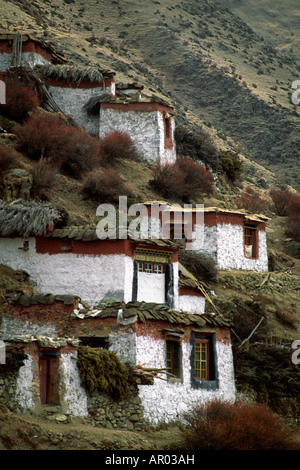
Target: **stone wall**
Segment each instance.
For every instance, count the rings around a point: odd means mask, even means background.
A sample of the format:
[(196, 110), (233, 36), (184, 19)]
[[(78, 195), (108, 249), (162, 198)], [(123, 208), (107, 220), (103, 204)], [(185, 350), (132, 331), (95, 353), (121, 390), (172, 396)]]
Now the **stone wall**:
[[(217, 334), (216, 348), (216, 352), (218, 375), (218, 388), (214, 390), (208, 388), (194, 389), (191, 385), (191, 346), (188, 336), (182, 341), (182, 379), (166, 381), (155, 379), (154, 385), (150, 386), (139, 386), (139, 393), (144, 409), (144, 416), (146, 421), (156, 425), (162, 423), (166, 423), (180, 419), (182, 413), (188, 411), (196, 402), (218, 398), (226, 400), (234, 400), (235, 396), (235, 387), (233, 361), (232, 350), (228, 332), (224, 331)], [(150, 331), (148, 335), (139, 335), (137, 338), (137, 363), (143, 363), (147, 367), (163, 368), (166, 367), (166, 350), (165, 339), (153, 336), (158, 334)]]
[(201, 314), (205, 312), (205, 296), (179, 295), (179, 304), (178, 306), (182, 311), (192, 313)]
[(110, 397), (96, 393), (93, 394), (88, 397), (88, 411), (96, 426), (112, 429), (116, 428), (133, 431), (143, 430), (147, 425), (144, 419), (142, 402), (138, 395), (136, 387), (132, 386), (130, 392), (130, 396), (119, 401), (113, 401)]
[[(32, 66), (48, 64), (50, 62), (49, 61), (36, 52), (23, 52), (21, 58), (21, 66), (26, 66), (28, 61)], [(0, 72), (6, 72), (6, 71), (10, 66), (11, 68), (12, 54), (10, 53), (4, 53), (4, 52), (0, 54)]]
[(55, 102), (65, 114), (72, 117), (78, 125), (83, 127), (88, 133), (95, 136), (99, 136), (99, 115), (89, 115), (83, 108), (92, 97), (107, 93), (113, 93), (114, 84), (107, 88), (101, 86), (89, 88), (49, 86), (49, 91)]
[[(259, 255), (257, 259), (252, 259), (245, 257), (244, 250), (244, 242), (243, 225), (224, 223), (219, 225), (205, 226), (203, 240), (199, 239), (194, 235), (192, 245), (192, 249), (211, 256), (217, 263), (218, 269), (235, 269), (261, 271), (268, 271), (268, 260), (266, 234), (265, 230), (258, 230)], [(197, 226), (194, 226), (194, 234), (197, 231)]]
[[(113, 109), (100, 108), (100, 121), (99, 136), (102, 137), (111, 131), (116, 129), (122, 132), (129, 134), (142, 158), (148, 161), (153, 162), (159, 161), (163, 164), (168, 162), (173, 164), (176, 159), (176, 154), (175, 149), (164, 149), (164, 132), (163, 115), (158, 111), (145, 112), (143, 111), (120, 111)], [(172, 126), (172, 134), (174, 134), (174, 123)]]

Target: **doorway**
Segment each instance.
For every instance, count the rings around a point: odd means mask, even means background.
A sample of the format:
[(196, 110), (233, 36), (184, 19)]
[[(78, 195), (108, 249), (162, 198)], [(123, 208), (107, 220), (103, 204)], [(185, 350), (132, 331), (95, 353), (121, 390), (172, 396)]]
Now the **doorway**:
[(58, 369), (59, 363), (58, 356), (54, 353), (47, 353), (49, 354), (42, 353), (39, 358), (39, 367), (40, 389), (40, 398), (41, 404), (50, 405), (59, 405), (59, 398), (58, 375)]

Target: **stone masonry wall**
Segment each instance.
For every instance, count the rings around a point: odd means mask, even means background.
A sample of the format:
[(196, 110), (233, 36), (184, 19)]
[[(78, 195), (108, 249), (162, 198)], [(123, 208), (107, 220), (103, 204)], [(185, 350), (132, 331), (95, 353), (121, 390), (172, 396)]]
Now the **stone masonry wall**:
[(128, 133), (131, 137), (140, 155), (146, 160), (151, 162), (160, 161), (161, 163), (172, 162), (176, 160), (175, 150), (170, 150), (164, 149), (164, 131), (162, 114), (158, 111), (147, 112), (139, 111), (118, 111), (114, 109), (110, 109), (100, 108), (100, 125), (99, 136), (102, 137), (109, 132), (115, 129)]
[[(182, 413), (189, 410), (193, 404), (205, 400), (209, 400), (217, 397), (229, 401), (235, 399), (235, 387), (233, 361), (232, 350), (230, 340), (230, 334), (225, 331), (217, 331), (216, 351), (218, 375), (218, 386), (217, 390), (201, 389), (193, 389), (191, 386), (191, 365), (190, 361), (191, 353), (191, 346), (188, 333), (182, 342), (182, 371), (183, 375), (182, 380), (163, 381), (156, 378), (153, 386), (139, 386), (139, 393), (144, 409), (144, 416), (146, 421), (156, 425), (162, 423), (167, 423), (179, 419)], [(137, 363), (143, 363), (147, 367), (151, 367), (162, 368), (166, 367), (166, 349), (165, 340), (161, 338), (157, 328), (153, 326), (153, 331), (148, 331), (147, 335), (138, 335), (137, 340)], [(142, 328), (148, 329), (147, 325)]]
[[(21, 66), (26, 66), (28, 61), (32, 66), (48, 64), (50, 62), (49, 61), (36, 52), (24, 52), (22, 53), (21, 62)], [(4, 53), (4, 52), (0, 54), (0, 72), (6, 72), (7, 68), (9, 68), (12, 64), (11, 65), (12, 58), (12, 54), (10, 53)]]
[(90, 134), (95, 136), (99, 136), (99, 115), (89, 115), (83, 108), (90, 98), (96, 95), (100, 95), (108, 92), (112, 92), (111, 87), (107, 88), (102, 87), (84, 88), (72, 88), (53, 86), (49, 86), (49, 91), (55, 102), (65, 114), (70, 116), (75, 120), (77, 124), (81, 126)]

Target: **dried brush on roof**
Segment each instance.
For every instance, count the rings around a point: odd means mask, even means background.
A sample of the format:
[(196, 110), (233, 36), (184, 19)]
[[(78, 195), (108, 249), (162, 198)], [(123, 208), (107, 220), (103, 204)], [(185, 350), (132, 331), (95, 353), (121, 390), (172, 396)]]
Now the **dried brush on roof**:
[(25, 201), (22, 199), (17, 199), (13, 201), (8, 201), (0, 200), (0, 232), (2, 236), (6, 236), (17, 235), (26, 237), (27, 236), (35, 236), (44, 234), (48, 228), (54, 221), (59, 220), (60, 216), (57, 210), (53, 206), (36, 201)]
[(48, 64), (44, 65), (40, 65), (35, 67), (43, 77), (48, 78), (54, 78), (60, 80), (79, 83), (83, 81), (88, 81), (92, 82), (101, 83), (106, 77), (110, 77), (114, 75), (114, 73), (107, 70), (102, 70), (98, 67), (94, 66), (84, 67), (73, 66), (67, 65), (59, 65)]

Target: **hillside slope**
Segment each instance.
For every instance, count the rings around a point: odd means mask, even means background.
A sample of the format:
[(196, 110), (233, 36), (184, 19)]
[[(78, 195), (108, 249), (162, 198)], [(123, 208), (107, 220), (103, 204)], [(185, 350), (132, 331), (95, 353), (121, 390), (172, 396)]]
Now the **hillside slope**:
[[(115, 70), (119, 81), (137, 80), (145, 84), (145, 92), (160, 94), (171, 99), (175, 107), (177, 124), (184, 123), (193, 129), (200, 128), (211, 135), (218, 146), (240, 151), (245, 165), (245, 176), (258, 187), (263, 177), (267, 192), (281, 179), (300, 189), (300, 172), (297, 162), (300, 145), (299, 112), (290, 101), (291, 84), (299, 72), (299, 64), (270, 46), (235, 14), (209, 0), (172, 1), (162, 0), (149, 1), (93, 0), (86, 2), (80, 0), (0, 1), (1, 25), (3, 29), (11, 31), (30, 31), (52, 44), (74, 64), (100, 63), (101, 67)], [(284, 357), (280, 356), (281, 342), (288, 345), (300, 336), (299, 286), (300, 272), (300, 261), (291, 256), (285, 234), (286, 218), (273, 217), (267, 227), (269, 253), (274, 253), (276, 261), (270, 276), (232, 272), (219, 273), (219, 282), (213, 288), (217, 307), (236, 321), (243, 315), (243, 322), (235, 330), (241, 340), (245, 340), (263, 316), (265, 321), (252, 338), (250, 349), (238, 349), (237, 378), (238, 389), (268, 403), (288, 417), (299, 418), (300, 402), (294, 391), (297, 384), (297, 370), (290, 361), (291, 352), (288, 346)], [(59, 209), (68, 212), (68, 224), (95, 223), (96, 204), (82, 199), (79, 193), (80, 182), (59, 174), (56, 188), (48, 197)], [(123, 178), (141, 200), (152, 199), (156, 196), (147, 185), (151, 175), (150, 169), (144, 165), (127, 162), (120, 168)], [(238, 188), (224, 186), (215, 198), (204, 202), (222, 207), (233, 207)], [(267, 355), (259, 357), (261, 347), (271, 342)], [(23, 168), (29, 168), (30, 162), (23, 157)], [(275, 382), (280, 384), (277, 394), (273, 392)], [(277, 362), (268, 362), (273, 353)]]
[[(191, 127), (199, 127), (246, 156), (259, 161), (268, 168), (286, 178), (289, 183), (300, 188), (300, 178), (297, 160), (300, 147), (299, 110), (291, 101), (292, 82), (298, 78), (299, 65), (295, 59), (274, 49), (246, 23), (228, 9), (211, 0), (173, 1), (164, 0), (148, 2), (109, 0), (83, 2), (79, 0), (55, 0), (50, 3), (46, 0), (37, 2), (0, 0), (4, 16), (1, 21), (2, 27), (12, 30), (29, 29), (49, 41), (65, 54), (70, 63), (97, 63), (116, 71), (118, 80), (136, 79), (142, 82), (148, 91), (161, 93), (171, 99), (176, 109), (177, 123), (184, 122)], [(290, 2), (290, 10), (285, 13), (295, 15), (295, 4)]]

